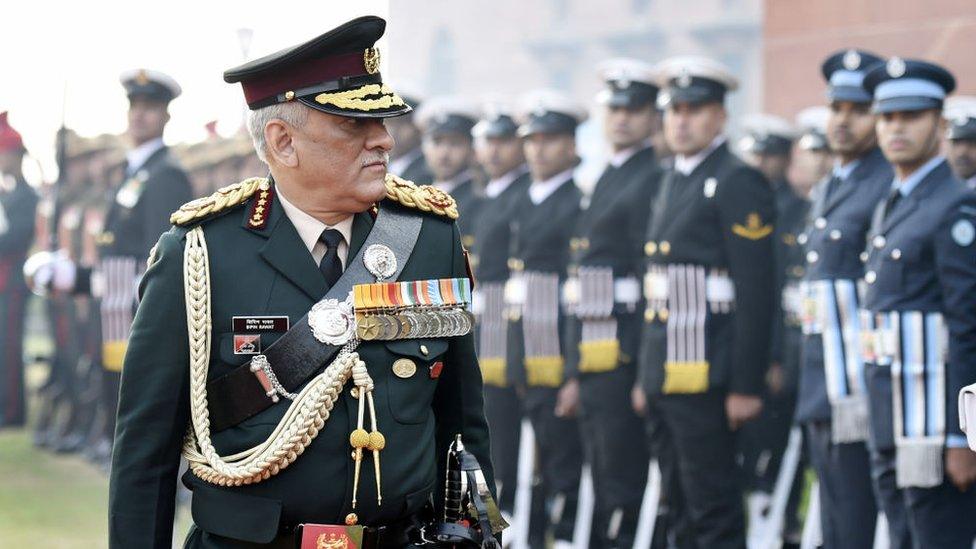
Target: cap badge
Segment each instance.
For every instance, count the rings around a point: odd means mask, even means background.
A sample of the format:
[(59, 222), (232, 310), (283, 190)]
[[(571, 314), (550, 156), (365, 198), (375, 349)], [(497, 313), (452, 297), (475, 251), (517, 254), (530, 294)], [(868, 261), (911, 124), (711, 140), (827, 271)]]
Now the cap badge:
[(842, 61), (844, 68), (850, 71), (856, 70), (860, 67), (861, 61), (861, 56), (857, 51), (853, 50), (848, 50), (843, 57)]
[(144, 86), (148, 84), (150, 80), (145, 70), (139, 70), (135, 78), (136, 83), (141, 86)]
[(892, 57), (887, 63), (886, 69), (889, 76), (893, 78), (899, 78), (905, 74), (906, 68), (905, 62), (900, 57)]
[(682, 88), (686, 88), (690, 86), (692, 82), (692, 77), (687, 68), (682, 66), (681, 72), (678, 76), (675, 81), (678, 86)]
[(364, 62), (365, 68), (368, 74), (376, 74), (379, 70), (381, 58), (379, 49), (375, 47), (365, 49), (364, 54)]

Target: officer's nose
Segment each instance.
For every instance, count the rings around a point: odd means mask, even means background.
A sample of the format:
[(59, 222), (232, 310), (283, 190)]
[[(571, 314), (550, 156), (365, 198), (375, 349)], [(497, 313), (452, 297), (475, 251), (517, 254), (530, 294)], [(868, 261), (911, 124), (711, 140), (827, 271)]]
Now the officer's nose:
[(391, 151), (396, 143), (381, 119), (372, 121), (371, 128), (366, 144), (367, 148), (371, 150), (379, 148), (387, 152)]

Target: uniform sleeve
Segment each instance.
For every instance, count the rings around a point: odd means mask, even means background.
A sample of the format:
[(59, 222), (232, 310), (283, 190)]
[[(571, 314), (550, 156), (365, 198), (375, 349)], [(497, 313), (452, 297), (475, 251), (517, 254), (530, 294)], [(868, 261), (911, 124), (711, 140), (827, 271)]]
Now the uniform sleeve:
[(33, 235), (35, 227), (35, 215), (37, 203), (37, 198), (32, 189), (24, 189), (22, 198), (18, 200), (11, 200), (8, 206), (0, 205), (7, 220), (8, 228), (6, 232), (0, 234), (0, 253), (26, 253), (30, 248), (33, 242)]
[(947, 433), (963, 436), (958, 420), (958, 395), (962, 388), (976, 381), (976, 241), (976, 198), (970, 197), (949, 218), (939, 229), (935, 237), (935, 256), (937, 272), (943, 295), (943, 312), (948, 330), (947, 383)]
[(760, 173), (750, 168), (743, 167), (736, 170), (722, 182), (717, 196), (726, 256), (735, 290), (736, 300), (733, 359), (729, 382), (729, 392), (757, 395), (762, 392), (764, 375), (768, 365), (769, 345), (772, 336), (773, 302), (775, 288), (774, 271), (773, 225), (775, 214), (774, 197), (771, 187)]
[(183, 292), (183, 256), (181, 240), (175, 230), (166, 233), (159, 239), (156, 262), (148, 269), (140, 287), (141, 301), (133, 323), (122, 373), (117, 424), (110, 481), (109, 512), (109, 541), (112, 548), (150, 548), (169, 549), (172, 545), (175, 494), (181, 447), (189, 420), (189, 386), (188, 345)]
[(144, 233), (146, 241), (143, 248), (146, 254), (162, 233), (168, 230), (170, 226), (169, 218), (172, 213), (185, 203), (193, 199), (192, 188), (186, 175), (180, 168), (170, 167), (160, 173), (153, 185), (147, 186), (145, 199), (147, 203), (146, 214), (143, 220), (144, 224)]
[[(446, 458), (449, 447), (457, 434), (461, 434), (464, 447), (477, 458), (489, 487), (494, 495), (495, 486), (490, 456), (489, 431), (484, 409), (482, 376), (475, 350), (473, 334), (452, 338), (432, 404), (436, 421), (436, 453), (438, 476), (438, 487), (442, 486), (439, 481), (446, 478)], [(467, 277), (466, 261), (462, 252), (459, 232), (456, 224), (453, 229), (452, 277)], [(443, 492), (435, 489), (435, 506), (439, 514), (443, 509)]]

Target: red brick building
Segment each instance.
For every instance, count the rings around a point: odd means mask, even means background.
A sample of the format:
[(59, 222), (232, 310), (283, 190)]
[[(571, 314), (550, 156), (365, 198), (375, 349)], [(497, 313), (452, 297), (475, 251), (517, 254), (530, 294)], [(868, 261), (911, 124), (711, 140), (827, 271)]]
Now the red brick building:
[(790, 117), (806, 106), (823, 103), (824, 97), (824, 84), (819, 71), (820, 63), (830, 52), (855, 45), (885, 56), (919, 57), (943, 64), (956, 75), (959, 85), (956, 94), (976, 95), (976, 0), (765, 0), (763, 50), (764, 72), (763, 100), (766, 111)]

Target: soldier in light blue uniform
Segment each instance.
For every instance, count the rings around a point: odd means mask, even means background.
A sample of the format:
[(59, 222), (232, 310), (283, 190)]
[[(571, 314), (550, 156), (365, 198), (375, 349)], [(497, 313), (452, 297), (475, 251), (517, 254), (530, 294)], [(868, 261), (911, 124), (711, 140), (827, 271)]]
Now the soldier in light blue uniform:
[[(864, 86), (873, 94), (879, 144), (896, 172), (886, 197), (875, 209), (869, 234), (864, 281), (862, 354), (869, 369), (869, 397), (871, 404), (872, 465), (875, 477), (894, 480), (878, 484), (883, 508), (891, 520), (890, 503), (899, 501), (904, 505), (908, 528), (915, 547), (970, 548), (976, 535), (976, 491), (971, 486), (976, 477), (976, 454), (969, 450), (958, 423), (957, 396), (960, 389), (976, 380), (976, 200), (976, 196), (954, 177), (939, 149), (945, 126), (941, 116), (944, 97), (955, 88), (955, 79), (946, 69), (927, 62), (892, 58), (884, 65), (875, 66), (865, 75)], [(891, 373), (890, 377), (870, 374), (880, 369)]]
[(868, 412), (863, 370), (858, 354), (856, 281), (863, 275), (862, 251), (872, 212), (891, 184), (892, 172), (877, 145), (870, 96), (861, 85), (866, 70), (882, 60), (869, 52), (851, 49), (827, 57), (821, 68), (828, 85), (827, 96), (830, 108), (826, 136), (835, 157), (834, 171), (815, 191), (808, 225), (796, 240), (805, 250), (806, 268), (801, 287), (803, 335), (796, 418), (805, 430), (809, 459), (820, 481), (821, 523), (825, 549), (872, 547), (877, 510), (872, 488), (868, 453), (865, 442), (868, 434)]

